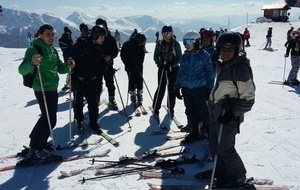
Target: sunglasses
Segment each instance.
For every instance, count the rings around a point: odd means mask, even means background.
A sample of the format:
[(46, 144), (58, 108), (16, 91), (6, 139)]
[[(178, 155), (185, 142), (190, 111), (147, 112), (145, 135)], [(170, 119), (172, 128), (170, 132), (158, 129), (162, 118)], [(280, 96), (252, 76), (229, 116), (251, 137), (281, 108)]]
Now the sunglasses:
[(236, 49), (233, 47), (221, 47), (220, 50), (222, 52), (226, 52), (224, 53), (231, 52), (232, 52)]
[(161, 34), (164, 36), (169, 36), (173, 33), (169, 32), (165, 32)]
[(194, 42), (195, 44), (195, 40), (193, 39), (183, 39), (183, 42), (184, 46), (189, 46), (193, 44)]

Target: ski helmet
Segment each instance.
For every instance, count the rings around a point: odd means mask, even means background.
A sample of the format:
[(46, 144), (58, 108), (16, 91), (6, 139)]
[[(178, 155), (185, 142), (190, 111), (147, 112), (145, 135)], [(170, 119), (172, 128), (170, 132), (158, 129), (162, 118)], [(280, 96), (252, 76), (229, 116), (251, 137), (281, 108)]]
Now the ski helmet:
[(141, 33), (137, 33), (135, 36), (135, 38), (136, 42), (140, 45), (144, 45), (146, 42), (146, 36), (145, 35)]
[(161, 33), (169, 32), (173, 32), (173, 29), (171, 25), (166, 25), (164, 26), (163, 27)]
[(211, 40), (210, 44), (213, 44), (214, 41), (215, 43), (216, 35), (214, 31), (205, 29), (206, 30), (204, 30), (200, 33), (201, 37), (201, 39), (204, 39), (209, 38)]
[(105, 28), (98, 25), (97, 25), (93, 27), (91, 31), (91, 35), (94, 40), (97, 40), (99, 36), (106, 36), (107, 34), (107, 30)]
[(231, 46), (235, 48), (235, 56), (237, 56), (241, 48), (242, 43), (242, 39), (240, 35), (238, 33), (234, 32), (229, 32), (225, 33), (222, 33), (218, 38), (216, 44), (217, 53), (220, 55), (220, 47), (223, 46)]
[(108, 30), (107, 21), (102, 18), (98, 18), (95, 23), (97, 25), (101, 25), (107, 30)]
[(185, 34), (183, 38), (183, 42), (184, 46), (188, 46), (192, 44), (194, 44), (196, 50), (197, 49), (199, 48), (199, 41), (201, 38), (200, 34), (197, 31), (191, 30), (189, 31)]

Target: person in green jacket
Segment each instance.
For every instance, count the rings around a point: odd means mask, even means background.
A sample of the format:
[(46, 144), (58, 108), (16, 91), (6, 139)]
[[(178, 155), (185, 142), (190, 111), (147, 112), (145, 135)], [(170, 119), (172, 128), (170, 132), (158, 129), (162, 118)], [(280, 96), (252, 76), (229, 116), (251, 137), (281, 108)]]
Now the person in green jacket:
[[(18, 70), (21, 75), (25, 75), (29, 73), (35, 73), (35, 76), (32, 87), (41, 111), (41, 115), (34, 127), (29, 136), (30, 137), (29, 152), (25, 159), (20, 162), (21, 164), (25, 162), (26, 163), (38, 159), (53, 159), (54, 155), (50, 154), (44, 150), (47, 145), (47, 141), (50, 135), (50, 130), (49, 123), (50, 123), (52, 129), (55, 127), (57, 119), (58, 96), (57, 87), (58, 89), (59, 78), (58, 74), (63, 74), (68, 73), (70, 67), (74, 67), (75, 63), (72, 59), (68, 60), (68, 64), (62, 62), (59, 57), (57, 50), (53, 46), (54, 38), (55, 36), (53, 26), (44, 23), (39, 29), (39, 37), (33, 40), (32, 46), (28, 47), (22, 62), (19, 66)], [(37, 66), (37, 73), (34, 72)], [(47, 108), (44, 106), (46, 101)], [(40, 79), (42, 81), (41, 85)], [(50, 122), (48, 122), (49, 118)]]
[(161, 32), (164, 39), (159, 40), (156, 44), (154, 52), (154, 61), (158, 68), (158, 86), (154, 96), (154, 100), (152, 105), (154, 116), (159, 116), (159, 109), (161, 108), (161, 104), (165, 93), (166, 85), (168, 89), (168, 106), (172, 118), (174, 115), (174, 111), (176, 95), (174, 88), (174, 84), (176, 80), (179, 66), (179, 61), (182, 54), (181, 48), (180, 44), (176, 40), (175, 35), (173, 35), (173, 28), (169, 25), (164, 25)]

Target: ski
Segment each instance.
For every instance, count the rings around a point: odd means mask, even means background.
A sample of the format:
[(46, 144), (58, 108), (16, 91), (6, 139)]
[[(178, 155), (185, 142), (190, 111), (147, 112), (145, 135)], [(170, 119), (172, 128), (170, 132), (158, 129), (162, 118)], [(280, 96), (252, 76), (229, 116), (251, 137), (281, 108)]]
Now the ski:
[(100, 135), (110, 143), (114, 146), (117, 147), (119, 146), (119, 142), (114, 139), (102, 131), (99, 135)]
[[(211, 180), (209, 179), (198, 179), (194, 177), (196, 176), (189, 174), (185, 174), (183, 169), (183, 172), (167, 172), (169, 173), (163, 172), (145, 171), (140, 171), (138, 172), (141, 178), (146, 179), (154, 178), (163, 179), (168, 179), (170, 178), (177, 179), (192, 180), (203, 181), (205, 182)], [(250, 184), (259, 185), (273, 185), (273, 180), (269, 179), (267, 179), (255, 178), (251, 177), (246, 179), (246, 183)]]
[(292, 86), (300, 86), (298, 85), (288, 84), (284, 84), (284, 82), (280, 81), (271, 81), (267, 83), (270, 84), (275, 84), (279, 85)]
[[(177, 127), (177, 128), (181, 129), (180, 128), (184, 127), (184, 125), (180, 123), (178, 119), (174, 116), (173, 115), (172, 119)], [(164, 109), (169, 113), (169, 109), (168, 109), (167, 105), (163, 105)]]
[[(84, 143), (74, 144), (66, 145), (62, 146), (58, 145), (55, 147), (56, 151), (64, 150), (69, 149), (74, 149), (80, 147), (86, 147), (92, 145), (97, 145), (104, 140), (101, 137), (98, 141), (91, 143)], [(16, 154), (11, 155), (3, 156), (0, 157), (0, 160), (3, 160), (15, 158), (22, 157), (26, 156), (29, 150), (29, 147), (25, 146), (22, 146), (25, 148), (20, 152), (19, 152)], [(50, 146), (45, 150), (52, 151), (55, 149), (51, 146)]]
[(21, 165), (16, 165), (18, 164), (13, 165), (0, 167), (0, 172), (5, 171), (22, 168), (34, 166), (44, 165), (57, 162), (59, 163), (62, 162), (66, 162), (71, 161), (88, 158), (100, 157), (104, 157), (104, 156), (108, 155), (108, 154), (111, 150), (109, 149), (107, 150), (106, 150), (97, 154), (92, 155), (86, 154), (80, 155), (76, 155), (65, 157), (61, 159), (59, 159), (44, 161), (40, 162), (40, 161), (27, 164)]
[(167, 136), (166, 139), (169, 140), (177, 140), (185, 138), (187, 134), (180, 134), (182, 135), (172, 136)]
[(169, 130), (159, 130), (155, 131), (152, 131), (152, 135), (169, 135), (177, 133), (187, 133), (185, 131), (175, 130), (167, 131)]
[[(151, 190), (184, 190), (189, 189), (198, 190), (209, 189), (205, 186), (207, 185), (190, 185), (186, 184), (182, 185), (171, 185), (159, 184), (147, 183)], [(289, 189), (284, 187), (278, 186), (256, 186), (254, 187), (258, 190), (287, 190)], [(239, 188), (227, 188), (228, 190), (230, 189), (230, 190), (234, 189), (239, 190)], [(226, 188), (224, 189), (223, 187), (222, 190), (226, 190)], [(220, 189), (219, 187), (218, 189)]]

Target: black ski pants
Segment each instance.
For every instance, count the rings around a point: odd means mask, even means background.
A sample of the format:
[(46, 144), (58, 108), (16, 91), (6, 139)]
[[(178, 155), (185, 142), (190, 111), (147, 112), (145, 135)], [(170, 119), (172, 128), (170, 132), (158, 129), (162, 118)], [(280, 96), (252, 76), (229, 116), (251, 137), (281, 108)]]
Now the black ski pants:
[(144, 89), (143, 88), (143, 73), (141, 72), (127, 72), (128, 78), (129, 79), (128, 83), (129, 83), (128, 85), (129, 91), (134, 91), (135, 89), (140, 90)]
[(207, 104), (206, 99), (206, 91), (207, 91), (205, 87), (196, 88), (194, 89), (190, 89), (183, 87), (182, 89), (182, 93), (184, 98), (185, 112), (185, 113), (187, 117), (187, 122), (189, 126), (194, 127), (198, 127), (198, 123), (203, 123), (203, 126), (208, 126), (210, 125), (210, 121)]
[[(177, 79), (178, 67), (177, 67), (170, 69), (164, 69), (163, 67), (159, 67), (158, 72), (158, 86), (156, 91), (154, 97), (153, 105), (152, 105), (154, 112), (158, 112), (161, 107), (162, 102), (166, 90), (167, 82), (168, 79), (168, 93), (169, 91), (168, 97), (170, 101), (167, 105), (171, 113), (174, 113), (174, 109), (176, 100), (176, 96), (174, 88), (174, 85)], [(166, 71), (167, 73), (167, 78), (166, 75)]]
[(83, 106), (84, 106), (83, 102), (84, 96), (86, 99), (88, 104), (89, 118), (90, 122), (96, 122), (98, 119), (98, 113), (99, 111), (97, 97), (98, 93), (97, 86), (97, 78), (95, 78), (91, 80), (90, 79), (86, 80), (82, 80), (78, 79), (76, 82), (74, 99), (75, 99), (74, 106), (74, 111), (75, 119), (78, 121), (83, 121), (84, 118), (83, 113)]
[[(38, 91), (34, 91), (37, 100), (41, 111), (41, 115), (34, 127), (29, 136), (31, 138), (29, 147), (37, 150), (41, 150), (45, 148), (47, 144), (47, 141), (50, 135), (50, 133), (47, 115), (45, 107), (45, 101), (42, 92)], [(45, 91), (46, 102), (48, 110), (49, 118), (50, 118), (51, 130), (55, 127), (57, 120), (58, 94), (57, 91)]]
[(103, 84), (103, 79), (104, 77), (106, 88), (107, 86), (108, 91), (108, 95), (114, 97), (115, 95), (115, 89), (116, 89), (114, 84), (114, 80), (115, 68), (114, 70), (113, 66), (107, 66), (107, 69), (101, 73), (100, 74), (98, 80), (99, 81), (98, 90), (99, 90), (98, 94), (100, 97), (101, 93)]

